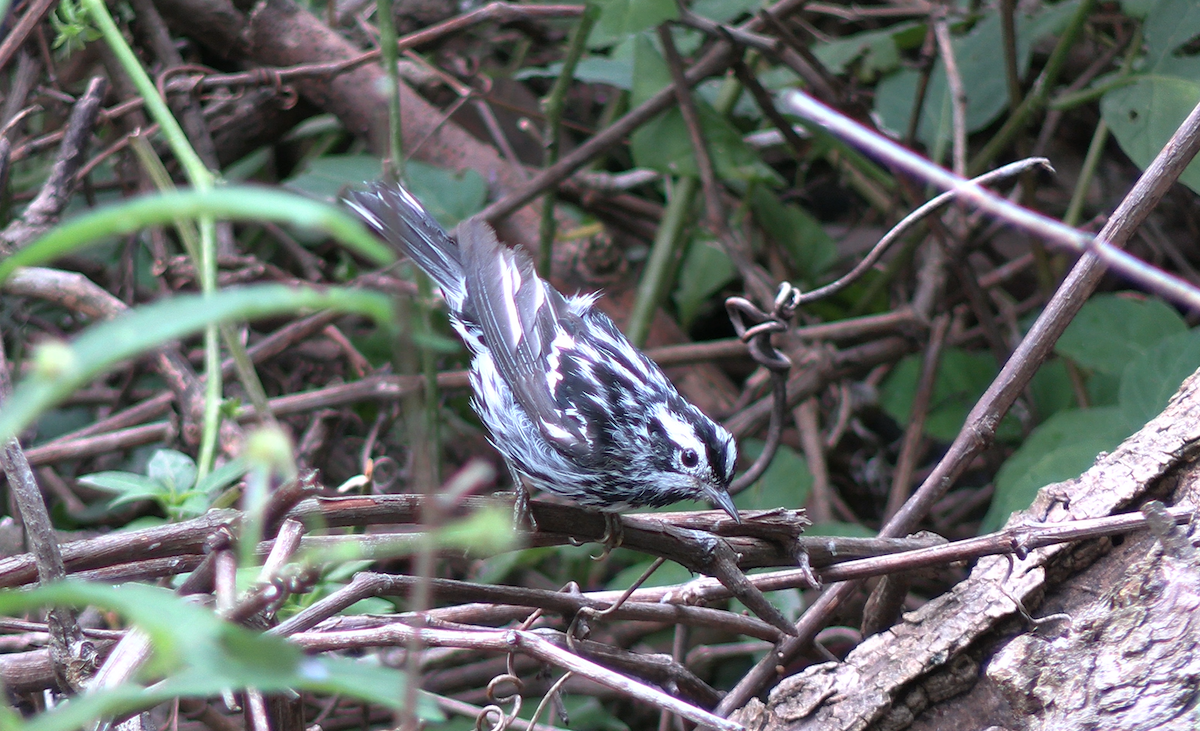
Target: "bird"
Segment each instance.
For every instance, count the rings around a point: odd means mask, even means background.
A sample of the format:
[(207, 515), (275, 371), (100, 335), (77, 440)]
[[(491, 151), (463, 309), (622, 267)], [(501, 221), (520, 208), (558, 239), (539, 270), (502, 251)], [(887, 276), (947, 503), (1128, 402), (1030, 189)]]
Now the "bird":
[(603, 513), (610, 529), (615, 515), (632, 508), (665, 506), (683, 500), (705, 500), (742, 522), (728, 489), (737, 465), (737, 445), (729, 432), (684, 398), (658, 366), (629, 341), (610, 318), (594, 306), (600, 294), (564, 295), (537, 275), (532, 259), (524, 250), (501, 245), (490, 225), (477, 218), (467, 218), (450, 235), (408, 190), (396, 183), (379, 182), (348, 194), (344, 202), (388, 245), (406, 255), (439, 286), (453, 326), (471, 353), (472, 406), (491, 435), (490, 442), (506, 460), (518, 495), (518, 511), (527, 494), (521, 482)]

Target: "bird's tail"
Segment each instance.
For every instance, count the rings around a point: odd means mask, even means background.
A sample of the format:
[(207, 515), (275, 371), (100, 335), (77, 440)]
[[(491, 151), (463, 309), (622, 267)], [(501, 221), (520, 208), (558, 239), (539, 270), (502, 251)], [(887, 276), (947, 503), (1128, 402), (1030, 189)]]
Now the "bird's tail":
[(451, 308), (459, 312), (466, 295), (462, 264), (458, 245), (407, 190), (397, 184), (375, 183), (366, 190), (351, 192), (346, 200), (347, 204), (391, 246), (407, 255), (437, 283)]

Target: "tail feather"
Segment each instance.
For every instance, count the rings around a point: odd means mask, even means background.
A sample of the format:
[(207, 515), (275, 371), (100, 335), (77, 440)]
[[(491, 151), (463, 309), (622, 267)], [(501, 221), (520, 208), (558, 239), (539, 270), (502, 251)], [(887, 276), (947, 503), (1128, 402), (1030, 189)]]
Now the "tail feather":
[(388, 243), (408, 256), (437, 283), (451, 307), (459, 311), (466, 295), (461, 258), (458, 245), (407, 190), (398, 185), (376, 183), (365, 191), (352, 191), (345, 202)]

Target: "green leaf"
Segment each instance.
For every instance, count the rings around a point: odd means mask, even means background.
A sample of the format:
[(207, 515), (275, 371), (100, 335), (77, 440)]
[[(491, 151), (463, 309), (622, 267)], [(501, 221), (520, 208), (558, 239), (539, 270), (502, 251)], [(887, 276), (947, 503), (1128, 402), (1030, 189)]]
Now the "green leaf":
[[(998, 72), (997, 60), (1004, 58), (1004, 42), (999, 14), (993, 9), (966, 34), (955, 37), (952, 42), (967, 98), (967, 132), (975, 132), (989, 125), (1009, 106), (1005, 75)], [(876, 90), (875, 110), (883, 127), (898, 135), (903, 134), (913, 109), (920, 72), (906, 68), (882, 80)], [(939, 58), (935, 64), (925, 96), (918, 133), (919, 140), (931, 150), (950, 138), (950, 95), (943, 61)], [(1018, 72), (1023, 78), (1029, 68), (1034, 42), (1043, 36), (1057, 31), (1075, 11), (1079, 0), (1070, 0), (1045, 7), (1036, 17), (1017, 12), (1016, 21)]]
[[(957, 436), (969, 411), (990, 384), (997, 372), (994, 359), (990, 354), (970, 352), (955, 348), (947, 348), (943, 354), (936, 378), (929, 410), (925, 424), (925, 433), (932, 438), (949, 443)], [(880, 394), (880, 405), (898, 424), (908, 423), (921, 368), (922, 356), (913, 354), (903, 359), (884, 382)]]
[[(617, 57), (614, 52), (609, 57), (592, 56), (581, 59), (575, 69), (575, 78), (581, 82), (603, 84), (626, 90), (633, 89), (633, 69), (631, 56)], [(517, 80), (532, 78), (558, 78), (564, 65), (560, 62), (544, 67), (523, 69), (514, 76)]]
[(405, 176), (409, 189), (422, 203), (430, 214), (447, 229), (452, 228), (465, 219), (482, 210), (487, 198), (487, 183), (477, 171), (467, 168), (458, 173), (415, 161), (409, 161), (405, 166)]
[[(563, 694), (563, 702), (572, 731), (630, 731), (630, 727), (621, 720), (613, 713), (612, 704), (602, 702), (597, 696), (585, 695), (573, 695)], [(526, 703), (523, 710), (524, 714), (532, 713), (533, 703)]]
[(631, 54), (633, 73), (633, 80), (630, 98), (630, 105), (635, 107), (641, 104), (672, 83), (670, 71), (665, 61), (648, 34), (638, 34), (631, 39), (632, 45)]
[[(804, 458), (786, 445), (780, 445), (770, 465), (758, 481), (735, 497), (735, 505), (741, 510), (762, 510), (778, 508), (800, 508), (806, 503), (813, 483), (813, 477)], [(746, 457), (755, 459), (761, 454), (764, 443), (758, 440), (746, 440), (740, 445)]]
[(680, 283), (673, 295), (682, 325), (688, 327), (700, 309), (714, 293), (718, 292), (736, 277), (736, 270), (723, 248), (715, 242), (706, 240), (697, 240), (692, 243), (683, 264), (679, 278)]
[(837, 260), (837, 248), (817, 219), (801, 207), (780, 202), (777, 196), (766, 185), (756, 185), (749, 199), (755, 219), (768, 235), (786, 251), (799, 277), (807, 282), (815, 283)]
[(1056, 352), (1071, 359), (1081, 366), (1106, 374), (1121, 376), (1128, 364), (1163, 339), (1186, 331), (1187, 325), (1177, 311), (1159, 299), (1132, 293), (1096, 295), (1084, 305), (1055, 345)]
[(107, 492), (113, 493), (119, 496), (113, 505), (136, 500), (147, 499), (159, 500), (164, 494), (167, 488), (161, 483), (148, 477), (132, 473), (117, 471), (107, 471), (86, 475), (77, 479), (79, 483)]
[(337, 238), (350, 249), (380, 264), (388, 264), (395, 260), (393, 253), (375, 238), (357, 218), (338, 208), (283, 191), (250, 186), (231, 186), (204, 191), (184, 190), (146, 195), (103, 207), (64, 222), (28, 246), (0, 262), (0, 282), (5, 281), (17, 267), (39, 265), (97, 242), (109, 236), (128, 234), (150, 225), (172, 224), (177, 220), (209, 215), (221, 220), (259, 221), (266, 220), (289, 224), (299, 228), (323, 230)]
[(208, 324), (236, 320), (247, 320), (307, 310), (327, 309), (363, 314), (389, 326), (393, 315), (390, 299), (384, 295), (357, 289), (330, 288), (323, 290), (269, 284), (230, 288), (211, 295), (183, 295), (136, 308), (119, 317), (88, 328), (71, 343), (47, 343), (35, 356), (36, 365), (32, 374), (20, 381), (0, 413), (0, 439), (10, 438), (32, 423), (40, 413), (60, 402), (75, 390), (125, 360), (139, 355), (166, 342), (198, 333)]
[(1143, 32), (1147, 54), (1146, 63), (1149, 70), (1159, 70), (1163, 62), (1182, 49), (1200, 33), (1200, 6), (1193, 0), (1159, 0), (1153, 7), (1147, 16), (1143, 28)]
[(178, 451), (166, 449), (155, 450), (147, 465), (147, 476), (165, 486), (169, 491), (181, 493), (186, 491), (194, 486), (197, 474), (196, 464), (189, 456)]
[(244, 458), (238, 457), (227, 462), (211, 472), (196, 485), (196, 491), (206, 495), (226, 488), (242, 477), (248, 472), (249, 466)]
[[(1187, 78), (1154, 74), (1138, 75), (1133, 83), (1110, 91), (1103, 96), (1100, 106), (1102, 118), (1108, 125), (1121, 148), (1137, 166), (1143, 169), (1157, 156), (1182, 122), (1200, 100), (1200, 83), (1195, 76)], [(1200, 192), (1200, 164), (1192, 161), (1178, 179), (1195, 192)]]
[(898, 39), (906, 40), (916, 31), (923, 35), (924, 24), (910, 21), (896, 24), (880, 30), (871, 30), (839, 37), (835, 40), (818, 43), (813, 48), (813, 54), (832, 74), (843, 74), (850, 63), (861, 58), (857, 74), (861, 80), (872, 81), (877, 75), (891, 71), (897, 67), (900, 61)]
[[(631, 137), (631, 148), (636, 166), (651, 168), (670, 175), (698, 177), (698, 170), (687, 127), (679, 110), (672, 108), (639, 128)], [(763, 164), (757, 153), (745, 144), (739, 131), (700, 97), (693, 95), (701, 127), (715, 171), (721, 179), (735, 181), (762, 180), (778, 185), (783, 181), (771, 168)], [(637, 105), (671, 83), (670, 73), (665, 62), (648, 37), (643, 35), (636, 38), (634, 46), (634, 81), (630, 104)]]
[(1110, 451), (1138, 427), (1128, 422), (1120, 409), (1112, 407), (1085, 410), (1073, 409), (1057, 413), (1033, 431), (1025, 442), (1000, 468), (995, 479), (995, 495), (980, 530), (984, 533), (999, 529), (1013, 512), (1027, 508), (1043, 486), (1074, 478), (1091, 467), (1100, 451)]
[(594, 4), (600, 7), (601, 13), (589, 37), (588, 44), (592, 48), (615, 44), (631, 35), (656, 27), (665, 21), (678, 19), (678, 9), (674, 0), (593, 0)]
[[(673, 562), (667, 562), (658, 568), (641, 586), (646, 587), (667, 586), (689, 582), (693, 578), (691, 572), (681, 565)], [(607, 590), (627, 590), (635, 581), (640, 578), (653, 562), (653, 559), (647, 559), (633, 564), (617, 573), (606, 585)]]
[(691, 13), (721, 23), (725, 23), (746, 14), (755, 12), (763, 7), (765, 0), (696, 0), (691, 7)]
[[(117, 587), (70, 581), (33, 590), (0, 592), (0, 613), (11, 614), (49, 605), (93, 606), (123, 615), (148, 634), (154, 650), (148, 672), (167, 677), (148, 689), (130, 684), (76, 698), (53, 712), (45, 713), (27, 727), (28, 731), (68, 731), (100, 717), (146, 708), (175, 697), (203, 697), (251, 686), (268, 693), (291, 689), (350, 696), (393, 708), (402, 707), (404, 678), (400, 672), (350, 659), (308, 657), (281, 638), (257, 633), (221, 620), (206, 608), (180, 598), (165, 589), (129, 583)], [(442, 716), (425, 697), (417, 711), (420, 716), (433, 721)]]
[(1139, 427), (1154, 418), (1164, 409), (1183, 381), (1200, 367), (1200, 328), (1165, 338), (1131, 361), (1126, 368), (1121, 380), (1119, 398), (1121, 411), (1127, 422)]
[(365, 154), (345, 155), (326, 154), (309, 161), (304, 170), (283, 181), (283, 187), (314, 198), (331, 203), (340, 200), (343, 194), (350, 188), (362, 187), (365, 182), (378, 179), (382, 173), (382, 165), (379, 156)]
[[(1134, 76), (1131, 84), (1110, 90), (1101, 98), (1101, 114), (1122, 149), (1136, 165), (1144, 169), (1163, 148), (1179, 125), (1200, 99), (1200, 58), (1185, 52), (1187, 46), (1200, 32), (1200, 9), (1193, 0), (1160, 0), (1150, 8), (1143, 27), (1146, 51), (1142, 72)], [(1200, 192), (1200, 164), (1192, 162), (1178, 179), (1194, 191)]]
[(1039, 421), (1044, 421), (1054, 414), (1075, 406), (1073, 387), (1064, 361), (1056, 358), (1044, 363), (1035, 374), (1029, 385), (1029, 390)]

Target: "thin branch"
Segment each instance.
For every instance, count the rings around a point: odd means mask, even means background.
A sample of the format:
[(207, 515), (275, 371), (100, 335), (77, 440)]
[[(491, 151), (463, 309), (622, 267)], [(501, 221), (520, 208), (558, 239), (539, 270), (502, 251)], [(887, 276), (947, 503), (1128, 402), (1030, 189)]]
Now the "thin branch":
[[(36, 566), (39, 584), (45, 585), (63, 580), (66, 575), (62, 553), (41, 492), (17, 437), (13, 437), (0, 446), (0, 467), (6, 475), (10, 492), (17, 505)], [(79, 690), (88, 675), (94, 670), (95, 651), (91, 643), (85, 641), (74, 612), (65, 608), (51, 608), (48, 613), (53, 667), (61, 689), (65, 692)], [(0, 337), (0, 404), (11, 395), (10, 369)]]
[(530, 631), (510, 630), (482, 631), (462, 631), (438, 629), (417, 629), (395, 624), (376, 629), (356, 631), (296, 634), (291, 640), (307, 651), (322, 651), (377, 646), (404, 646), (418, 633), (421, 644), (432, 647), (456, 647), (505, 653), (517, 651), (574, 673), (633, 698), (670, 711), (697, 724), (725, 731), (745, 731), (742, 725), (714, 715), (654, 688), (615, 672), (563, 649)]
[(924, 428), (931, 403), (944, 345), (951, 319), (949, 313), (944, 313), (935, 318), (922, 362), (920, 375), (909, 412), (909, 416), (901, 448), (894, 471), (892, 484), (885, 511), (887, 517), (894, 515), (907, 498), (913, 472), (916, 466), (920, 448), (925, 439)]
[[(1100, 247), (1078, 232), (1033, 212), (1022, 210), (882, 139), (839, 114), (797, 92), (788, 97), (788, 105), (799, 114), (836, 129), (839, 133), (890, 161), (944, 187), (965, 192), (971, 203), (1053, 240), (1081, 244), (1087, 253), (1078, 261), (991, 386), (969, 414), (965, 424), (949, 450), (922, 485), (880, 532), (881, 537), (907, 534), (965, 470), (971, 459), (990, 442), (997, 424), (1029, 382), (1061, 334), (1103, 276), (1108, 258), (1101, 258)], [(1160, 200), (1200, 148), (1200, 105), (1196, 107), (1123, 200), (1095, 241), (1116, 252), (1115, 246), (1125, 242)], [(766, 661), (758, 663), (723, 700), (717, 711), (725, 713), (741, 706), (772, 682), (777, 664), (786, 662), (807, 646), (829, 617), (857, 588), (854, 582), (843, 581), (828, 588), (797, 622), (797, 637), (786, 640)]]
[[(1064, 249), (1077, 253), (1088, 253), (1101, 265), (1106, 266), (1153, 292), (1190, 308), (1200, 309), (1200, 289), (1176, 276), (1145, 263), (1117, 247), (1126, 240), (1103, 235), (1093, 237), (1043, 215), (1014, 204), (968, 180), (955, 175), (892, 142), (797, 90), (786, 95), (786, 105), (795, 113), (827, 128), (830, 132), (867, 150), (872, 154), (925, 181), (954, 192), (965, 202)], [(1200, 145), (1200, 105), (1181, 124), (1176, 133), (1156, 159), (1157, 166), (1148, 167), (1141, 180), (1153, 181), (1157, 202), (1194, 156)]]

